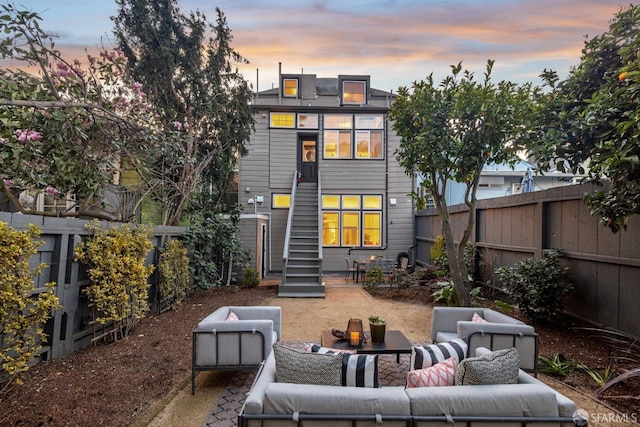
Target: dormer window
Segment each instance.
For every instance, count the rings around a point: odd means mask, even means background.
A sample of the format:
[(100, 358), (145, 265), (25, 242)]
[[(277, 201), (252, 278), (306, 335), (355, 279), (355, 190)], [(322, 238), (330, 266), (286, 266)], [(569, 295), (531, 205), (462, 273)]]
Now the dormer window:
[(283, 96), (286, 97), (297, 97), (298, 95), (298, 79), (285, 79), (287, 78), (283, 79)]
[(344, 104), (366, 104), (366, 82), (362, 81), (343, 81), (342, 95)]

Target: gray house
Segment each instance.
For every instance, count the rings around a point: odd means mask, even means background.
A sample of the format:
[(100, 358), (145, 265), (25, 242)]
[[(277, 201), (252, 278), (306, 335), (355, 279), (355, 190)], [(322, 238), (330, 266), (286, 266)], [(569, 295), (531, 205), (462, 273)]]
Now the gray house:
[(413, 205), (410, 194), (414, 184), (397, 162), (393, 154), (401, 141), (392, 129), (387, 116), (394, 94), (371, 88), (369, 75), (341, 75), (336, 78), (320, 78), (310, 74), (279, 74), (280, 87), (256, 93), (254, 101), (255, 131), (248, 146), (249, 152), (239, 163), (238, 182), (239, 203), (244, 206), (240, 232), (245, 248), (251, 249), (252, 263), (262, 277), (274, 272), (282, 275), (279, 296), (324, 296), (323, 273), (345, 272), (348, 263), (373, 256), (396, 260), (398, 253), (408, 251), (413, 242)]

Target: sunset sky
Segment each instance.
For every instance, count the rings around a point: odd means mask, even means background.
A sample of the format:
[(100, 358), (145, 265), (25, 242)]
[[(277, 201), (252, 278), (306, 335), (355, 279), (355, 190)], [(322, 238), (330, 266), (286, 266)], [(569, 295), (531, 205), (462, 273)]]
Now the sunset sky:
[[(356, 0), (219, 0), (181, 0), (177, 3), (183, 11), (201, 10), (213, 23), (216, 5), (224, 12), (233, 35), (232, 46), (251, 63), (240, 68), (246, 79), (263, 91), (277, 85), (278, 63), (282, 64), (282, 73), (308, 73), (323, 77), (335, 77), (339, 74), (370, 74), (372, 87), (389, 91), (425, 78), (431, 72), (438, 81), (450, 72), (449, 65), (461, 62), (481, 78), (487, 59), (495, 59), (494, 80), (529, 81), (540, 84), (538, 76), (544, 68), (557, 70), (564, 79), (571, 67), (578, 64), (585, 37), (592, 37), (607, 31), (610, 21), (620, 9), (621, 0), (388, 0), (378, 1)], [(84, 59), (84, 48), (95, 52), (98, 45), (111, 43), (113, 26), (110, 18), (117, 10), (115, 2), (106, 0), (92, 2), (84, 0), (17, 0), (13, 2), (41, 15), (45, 31), (59, 35), (56, 45), (69, 58)]]

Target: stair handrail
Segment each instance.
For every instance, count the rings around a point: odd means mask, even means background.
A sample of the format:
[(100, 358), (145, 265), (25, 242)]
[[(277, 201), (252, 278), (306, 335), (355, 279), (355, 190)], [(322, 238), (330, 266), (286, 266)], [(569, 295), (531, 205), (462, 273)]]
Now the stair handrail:
[(293, 217), (295, 202), (295, 198), (297, 186), (298, 174), (298, 170), (294, 170), (293, 176), (290, 199), (289, 209), (284, 241), (283, 256), (282, 283), (286, 283), (286, 274), (288, 262), (290, 239)]
[(318, 210), (318, 257), (319, 279), (322, 284), (322, 275), (323, 253), (323, 236), (322, 229), (323, 231), (322, 214), (322, 176), (320, 170), (317, 173), (317, 188)]

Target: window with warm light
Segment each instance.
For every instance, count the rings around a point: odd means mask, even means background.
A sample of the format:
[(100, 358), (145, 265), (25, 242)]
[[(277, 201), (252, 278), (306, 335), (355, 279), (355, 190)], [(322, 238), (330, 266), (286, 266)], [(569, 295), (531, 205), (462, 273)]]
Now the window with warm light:
[(328, 194), (322, 195), (323, 241), (323, 246), (364, 247), (382, 247), (382, 195), (344, 195)]
[(359, 238), (360, 230), (360, 212), (342, 212), (342, 246), (359, 246), (360, 244)]
[(324, 138), (323, 153), (325, 159), (382, 159), (384, 151), (384, 114), (324, 114)]
[(290, 198), (291, 198), (290, 194), (273, 194), (272, 199), (272, 207), (276, 209), (281, 208), (285, 209), (290, 207)]
[(339, 212), (323, 212), (322, 217), (322, 225), (323, 227), (322, 232), (323, 246), (340, 246), (340, 234)]
[(344, 104), (366, 104), (366, 83), (363, 81), (344, 81), (343, 84), (342, 98)]
[(277, 128), (295, 128), (295, 113), (270, 113), (270, 126)]
[(284, 90), (283, 92), (283, 96), (288, 97), (297, 97), (298, 95), (298, 80), (296, 79), (283, 79), (283, 86)]
[(349, 131), (328, 130), (324, 132), (324, 158), (330, 158), (351, 159), (351, 132)]
[(381, 213), (377, 212), (363, 212), (363, 246), (381, 246)]

